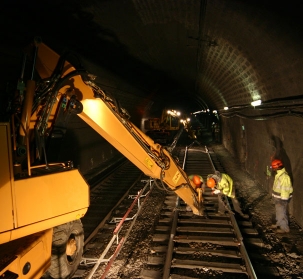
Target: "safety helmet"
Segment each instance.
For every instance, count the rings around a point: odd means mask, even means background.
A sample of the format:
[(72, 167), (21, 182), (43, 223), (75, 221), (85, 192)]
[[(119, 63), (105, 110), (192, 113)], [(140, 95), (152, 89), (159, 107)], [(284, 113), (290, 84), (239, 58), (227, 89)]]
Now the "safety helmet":
[(210, 177), (211, 178), (208, 178), (207, 182), (207, 186), (211, 188), (214, 188), (216, 186), (216, 182), (214, 178)]
[(193, 183), (197, 186), (200, 186), (202, 182), (199, 176), (198, 175), (194, 175), (192, 179)]
[(276, 170), (283, 167), (283, 164), (281, 160), (277, 159), (276, 159), (271, 162), (271, 166), (273, 170)]

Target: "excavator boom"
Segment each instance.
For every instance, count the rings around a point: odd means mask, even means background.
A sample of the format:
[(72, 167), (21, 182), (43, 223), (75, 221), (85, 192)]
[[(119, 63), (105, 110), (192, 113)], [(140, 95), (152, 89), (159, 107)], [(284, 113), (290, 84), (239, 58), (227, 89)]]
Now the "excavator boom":
[[(105, 93), (101, 88), (95, 84), (90, 74), (85, 71), (77, 69), (67, 61), (64, 61), (63, 73), (61, 73), (61, 85), (56, 95), (70, 97), (75, 96), (77, 100), (81, 102), (81, 111), (77, 115), (97, 132), (142, 171), (146, 175), (162, 181), (192, 208), (194, 214), (201, 215), (203, 214), (202, 206), (194, 187), (191, 183), (186, 174), (173, 158), (168, 150), (156, 143), (131, 122), (128, 115), (123, 108), (119, 107), (116, 101)], [(60, 60), (59, 55), (42, 43), (39, 47), (37, 59), (38, 71), (43, 78), (49, 78), (54, 72)]]

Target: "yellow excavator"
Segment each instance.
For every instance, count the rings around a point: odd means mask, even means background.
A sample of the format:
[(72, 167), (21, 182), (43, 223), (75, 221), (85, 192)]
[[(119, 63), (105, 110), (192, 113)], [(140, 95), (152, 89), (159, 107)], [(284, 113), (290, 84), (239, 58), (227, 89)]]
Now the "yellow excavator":
[(77, 268), (82, 256), (83, 248), (83, 229), (81, 221), (89, 206), (89, 186), (71, 161), (63, 162), (48, 162), (46, 154), (46, 139), (53, 135), (53, 126), (59, 116), (67, 118), (71, 114), (76, 114), (142, 171), (146, 175), (159, 180), (173, 191), (190, 206), (194, 214), (203, 215), (203, 201), (201, 189), (195, 186), (167, 149), (152, 140), (132, 123), (126, 110), (119, 106), (118, 102), (107, 94), (94, 82), (95, 76), (69, 62), (75, 57), (67, 53), (60, 56), (37, 38), (26, 51), (28, 57), (31, 57), (32, 74), (24, 86), (20, 86), (14, 97), (14, 108), (8, 121), (0, 123), (0, 154), (1, 158), (0, 179), (0, 205), (1, 211), (0, 234), (0, 278), (40, 278), (44, 276), (55, 278), (71, 278)]
[(172, 142), (179, 129), (180, 129), (182, 125), (180, 121), (181, 120), (179, 111), (167, 109), (163, 109), (162, 113), (160, 118), (155, 117), (147, 119), (144, 122), (144, 128), (146, 131), (146, 135), (147, 135), (151, 138), (157, 143), (164, 145), (166, 145)]

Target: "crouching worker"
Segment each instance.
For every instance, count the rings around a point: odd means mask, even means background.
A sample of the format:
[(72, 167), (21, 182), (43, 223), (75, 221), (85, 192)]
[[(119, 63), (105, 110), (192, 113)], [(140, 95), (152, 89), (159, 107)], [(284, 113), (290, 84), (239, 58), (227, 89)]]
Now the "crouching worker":
[[(189, 175), (188, 177), (193, 187), (197, 193), (198, 195), (198, 202), (201, 203), (202, 203), (203, 199), (202, 194), (203, 193), (205, 188), (204, 181), (202, 177), (202, 176), (195, 174), (191, 174), (193, 175)], [(191, 207), (188, 204), (186, 207), (186, 211), (192, 211)]]
[(208, 175), (207, 180), (207, 186), (211, 188), (213, 193), (218, 195), (218, 214), (224, 214), (225, 211), (228, 210), (223, 200), (222, 199), (222, 195), (229, 197), (232, 201), (234, 210), (236, 212), (243, 218), (248, 219), (249, 217), (248, 215), (243, 213), (240, 206), (239, 201), (236, 199), (235, 194), (235, 187), (233, 187), (233, 182), (232, 178), (228, 175), (224, 173), (220, 173), (219, 171), (215, 171), (215, 173), (213, 174)]

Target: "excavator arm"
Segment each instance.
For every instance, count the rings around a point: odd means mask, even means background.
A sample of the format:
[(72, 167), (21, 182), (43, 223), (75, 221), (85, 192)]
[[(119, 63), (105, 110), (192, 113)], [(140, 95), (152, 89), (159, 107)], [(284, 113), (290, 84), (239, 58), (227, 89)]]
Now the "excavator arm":
[[(32, 116), (31, 121), (31, 126), (38, 138), (43, 138), (48, 129), (52, 126), (52, 123), (60, 110), (65, 110), (69, 109), (75, 113), (135, 165), (146, 175), (159, 180), (164, 183), (192, 208), (193, 213), (197, 215), (203, 215), (201, 193), (198, 195), (194, 185), (183, 170), (174, 159), (168, 150), (156, 143), (132, 123), (129, 119), (128, 113), (110, 96), (103, 91), (99, 86), (94, 83), (94, 76), (90, 74), (84, 69), (77, 69), (64, 57), (60, 56), (42, 42), (38, 47), (36, 63), (36, 68), (42, 82), (42, 89), (38, 99), (34, 104), (37, 108), (41, 105), (41, 110), (37, 109), (36, 118)], [(43, 150), (43, 143), (40, 149)]]
[(203, 214), (201, 201), (199, 201), (196, 191), (185, 173), (167, 150), (159, 144), (154, 143), (154, 141), (146, 135), (132, 123), (128, 120), (122, 117), (105, 101), (101, 99), (87, 99), (81, 101), (83, 105), (83, 111), (77, 115), (96, 131), (118, 150), (135, 165), (146, 175), (154, 178), (159, 179), (163, 182), (191, 207), (194, 214), (201, 215)]
[[(40, 278), (45, 272), (53, 278), (71, 278), (81, 260), (83, 244), (83, 233), (80, 219), (84, 216), (89, 206), (89, 186), (71, 161), (55, 163), (48, 162), (46, 143), (48, 139), (62, 139), (67, 128), (67, 123), (71, 114), (76, 114), (142, 171), (145, 174), (165, 184), (190, 206), (194, 214), (203, 216), (202, 197), (202, 189), (195, 187), (167, 149), (156, 143), (139, 129), (130, 121), (127, 111), (120, 107), (118, 102), (102, 90), (94, 81), (95, 77), (85, 70), (75, 55), (67, 53), (60, 56), (39, 40), (35, 40), (34, 44), (26, 50), (25, 58), (31, 61), (30, 77), (24, 86), (23, 81), (24, 67), (13, 99), (8, 106), (9, 121), (0, 123), (0, 152), (2, 163), (0, 170), (0, 203), (2, 212), (0, 226), (0, 258), (3, 259), (0, 270), (0, 277), (19, 278)], [(70, 243), (78, 243), (70, 256)], [(67, 254), (72, 261), (66, 261)]]

